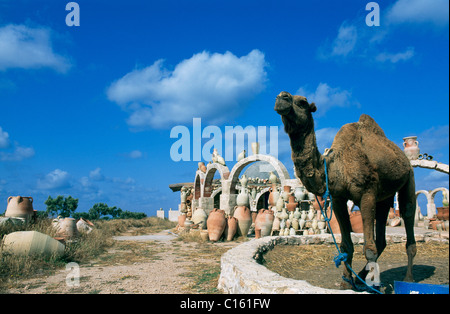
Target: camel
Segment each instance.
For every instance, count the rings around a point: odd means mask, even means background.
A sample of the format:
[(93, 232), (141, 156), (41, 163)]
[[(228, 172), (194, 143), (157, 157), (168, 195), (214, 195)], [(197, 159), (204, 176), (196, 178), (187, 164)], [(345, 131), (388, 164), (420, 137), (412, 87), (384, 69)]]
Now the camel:
[[(321, 155), (317, 147), (312, 114), (317, 109), (315, 103), (309, 103), (304, 96), (293, 96), (286, 92), (282, 92), (276, 97), (275, 110), (281, 116), (285, 131), (289, 137), (296, 174), (308, 191), (322, 197), (326, 190), (325, 170), (328, 175), (328, 185), (332, 208), (340, 227), (341, 233), (340, 251), (348, 254), (341, 288), (348, 289), (353, 287), (355, 283), (350, 269), (354, 250), (350, 235), (351, 227), (346, 203), (350, 199), (360, 208), (363, 222), (364, 242), (364, 252), (367, 262), (376, 262), (386, 246), (385, 230), (389, 211), (393, 206), (395, 193), (398, 192), (398, 198), (400, 213), (403, 218), (407, 237), (406, 246), (408, 265), (404, 281), (413, 281), (412, 267), (416, 249), (414, 233), (414, 217), (416, 205), (414, 173), (411, 164), (402, 150), (385, 136), (384, 132), (370, 116), (362, 114), (358, 122), (344, 125), (337, 133), (331, 147), (326, 156)], [(365, 267), (358, 274), (364, 281), (368, 272)], [(327, 170), (324, 165), (324, 157), (326, 161)]]

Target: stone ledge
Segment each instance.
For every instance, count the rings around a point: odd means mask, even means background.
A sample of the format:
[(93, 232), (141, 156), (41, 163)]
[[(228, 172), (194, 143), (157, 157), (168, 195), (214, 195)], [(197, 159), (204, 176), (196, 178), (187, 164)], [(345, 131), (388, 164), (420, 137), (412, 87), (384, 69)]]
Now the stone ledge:
[[(297, 245), (320, 244), (334, 244), (331, 234), (325, 234), (323, 235), (297, 236), (274, 236), (251, 240), (240, 245), (226, 252), (221, 259), (221, 272), (218, 284), (218, 289), (225, 293), (236, 294), (361, 294), (352, 290), (341, 290), (327, 289), (314, 286), (303, 280), (297, 280), (286, 278), (269, 270), (264, 266), (258, 263), (264, 253), (270, 250), (275, 246), (280, 244)], [(448, 243), (448, 238), (438, 236), (433, 232), (416, 235), (416, 242), (440, 241)], [(388, 243), (397, 243), (406, 241), (406, 236), (399, 234), (387, 234), (386, 239)], [(353, 244), (363, 243), (363, 234), (351, 233)], [(336, 235), (336, 242), (340, 242), (340, 235)]]

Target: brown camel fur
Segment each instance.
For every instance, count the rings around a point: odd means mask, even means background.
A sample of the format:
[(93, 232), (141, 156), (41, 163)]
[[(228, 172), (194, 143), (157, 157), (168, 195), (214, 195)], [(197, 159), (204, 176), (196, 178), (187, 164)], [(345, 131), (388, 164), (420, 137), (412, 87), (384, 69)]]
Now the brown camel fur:
[[(407, 238), (406, 249), (408, 260), (407, 272), (404, 280), (413, 282), (412, 267), (416, 249), (413, 226), (416, 205), (414, 173), (409, 161), (403, 151), (386, 137), (383, 131), (371, 117), (363, 114), (357, 122), (344, 125), (336, 135), (330, 150), (326, 157), (320, 154), (317, 147), (312, 112), (317, 111), (314, 103), (309, 104), (305, 97), (292, 95), (283, 91), (276, 97), (275, 110), (281, 115), (285, 130), (289, 136), (296, 173), (309, 192), (321, 196), (326, 192), (324, 158), (326, 158), (330, 193), (332, 198), (332, 206), (340, 227), (342, 240), (340, 246), (341, 251), (348, 254), (347, 262), (351, 268), (353, 252), (353, 246), (350, 235), (351, 227), (346, 202), (351, 199), (360, 209), (363, 221), (364, 239), (364, 253), (368, 262), (376, 262), (386, 245), (385, 235), (388, 212), (393, 205), (395, 193), (397, 192), (401, 216), (404, 220)], [(344, 288), (350, 288), (349, 282), (353, 283), (352, 273), (346, 265), (344, 269), (345, 281), (340, 285)], [(368, 272), (365, 268), (358, 275), (364, 280)], [(374, 224), (376, 220), (376, 236), (374, 237)]]

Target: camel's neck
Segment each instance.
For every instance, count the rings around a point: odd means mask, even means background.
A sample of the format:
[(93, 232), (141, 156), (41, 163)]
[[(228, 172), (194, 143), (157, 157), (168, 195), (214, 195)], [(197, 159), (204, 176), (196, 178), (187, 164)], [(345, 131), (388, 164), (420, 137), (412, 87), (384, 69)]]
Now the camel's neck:
[(318, 151), (314, 129), (313, 125), (306, 133), (300, 134), (291, 134), (290, 136), (292, 151), (293, 151), (292, 156), (297, 175), (305, 186), (307, 190), (317, 195), (322, 195), (325, 191), (326, 188), (325, 183), (325, 172), (322, 155)]

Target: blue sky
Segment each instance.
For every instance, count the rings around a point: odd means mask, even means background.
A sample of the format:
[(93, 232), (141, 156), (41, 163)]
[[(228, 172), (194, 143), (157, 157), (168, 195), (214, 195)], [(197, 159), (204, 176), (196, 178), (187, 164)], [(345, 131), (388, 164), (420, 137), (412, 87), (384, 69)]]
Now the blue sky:
[[(447, 0), (420, 1), (412, 0), (377, 1), (380, 8), (380, 26), (366, 26), (366, 1), (149, 1), (77, 0), (80, 10), (80, 26), (66, 26), (66, 0), (0, 0), (0, 201), (11, 195), (34, 196), (36, 209), (44, 211), (47, 196), (70, 195), (80, 199), (78, 211), (85, 211), (97, 202), (154, 215), (157, 208), (177, 208), (180, 196), (168, 188), (169, 184), (193, 181), (198, 161), (173, 161), (169, 150), (176, 140), (169, 135), (174, 126), (184, 126), (192, 131), (193, 118), (201, 118), (202, 127), (217, 126), (225, 134), (225, 126), (279, 126), (278, 156), (292, 173), (288, 140), (281, 127), (281, 119), (273, 109), (276, 95), (283, 90), (303, 95), (316, 102), (318, 109), (314, 116), (319, 149), (329, 147), (336, 132), (343, 124), (357, 121), (362, 112), (371, 115), (394, 142), (401, 146), (403, 137), (417, 135), (421, 152), (431, 154), (438, 162), (449, 163), (449, 24)], [(416, 169), (416, 189), (432, 189), (449, 185), (447, 175), (423, 169)], [(227, 161), (230, 170), (235, 161)]]

